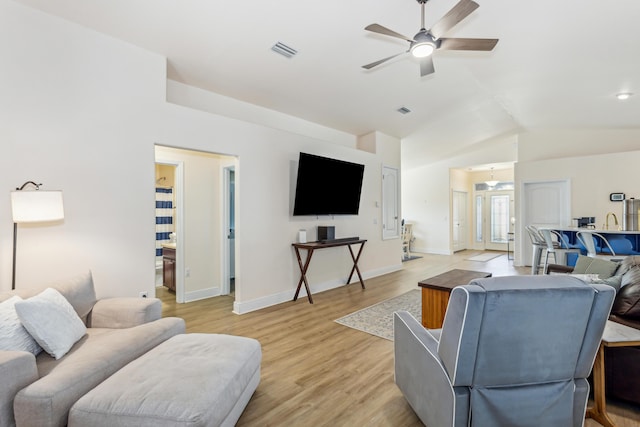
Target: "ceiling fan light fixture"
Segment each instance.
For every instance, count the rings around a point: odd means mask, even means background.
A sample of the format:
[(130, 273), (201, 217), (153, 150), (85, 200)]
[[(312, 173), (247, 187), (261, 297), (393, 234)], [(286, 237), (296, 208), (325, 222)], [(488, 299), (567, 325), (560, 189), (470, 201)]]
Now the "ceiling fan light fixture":
[(418, 58), (422, 58), (430, 56), (435, 50), (435, 45), (429, 42), (422, 42), (420, 43), (416, 43), (411, 46), (411, 53), (414, 57)]

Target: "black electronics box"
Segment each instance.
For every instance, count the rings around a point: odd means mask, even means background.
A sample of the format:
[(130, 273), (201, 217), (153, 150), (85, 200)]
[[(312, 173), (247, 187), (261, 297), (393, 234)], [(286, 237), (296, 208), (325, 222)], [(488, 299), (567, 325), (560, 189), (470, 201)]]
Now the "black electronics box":
[(333, 226), (318, 226), (317, 229), (317, 237), (319, 241), (334, 240), (335, 238), (335, 227)]

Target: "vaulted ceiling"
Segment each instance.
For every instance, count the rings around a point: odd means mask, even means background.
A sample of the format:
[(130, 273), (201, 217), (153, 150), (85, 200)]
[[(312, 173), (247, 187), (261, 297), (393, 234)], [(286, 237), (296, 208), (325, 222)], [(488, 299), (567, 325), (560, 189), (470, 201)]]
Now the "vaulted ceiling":
[[(420, 6), (416, 0), (231, 1), (227, 0), (15, 0), (166, 56), (169, 78), (356, 135), (376, 130), (400, 138), (420, 151), (409, 162), (430, 162), (486, 139), (527, 129), (570, 128), (640, 128), (640, 34), (635, 27), (640, 21), (640, 3), (636, 0), (529, 0), (476, 0), (481, 7), (446, 33), (446, 37), (500, 38), (492, 52), (435, 51), (435, 73), (421, 78), (417, 61), (405, 54), (367, 71), (360, 66), (407, 50), (408, 42), (365, 31), (364, 27), (374, 22), (411, 37), (420, 29)], [(441, 18), (459, 0), (429, 0), (425, 5), (427, 29)], [(299, 51), (293, 58), (285, 58), (270, 49), (278, 41)], [(618, 92), (638, 92), (624, 103), (614, 98)], [(412, 112), (402, 115), (396, 109), (406, 107)]]

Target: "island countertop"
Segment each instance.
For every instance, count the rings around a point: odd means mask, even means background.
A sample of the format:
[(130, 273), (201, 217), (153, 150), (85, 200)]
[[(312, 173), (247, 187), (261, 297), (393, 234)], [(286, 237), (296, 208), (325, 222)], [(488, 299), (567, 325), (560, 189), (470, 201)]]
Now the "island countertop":
[(595, 232), (601, 234), (639, 235), (640, 235), (640, 230), (633, 231), (629, 230), (621, 230), (615, 229), (610, 227), (609, 229), (598, 229), (579, 227), (539, 227), (541, 228), (545, 228), (558, 231), (578, 232), (579, 231), (588, 231)]

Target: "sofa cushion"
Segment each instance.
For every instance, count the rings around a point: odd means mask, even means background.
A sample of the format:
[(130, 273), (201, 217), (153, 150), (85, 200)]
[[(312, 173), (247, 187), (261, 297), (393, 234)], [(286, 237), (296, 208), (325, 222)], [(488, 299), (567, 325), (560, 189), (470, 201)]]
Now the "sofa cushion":
[(16, 302), (15, 307), (19, 318), (25, 328), (44, 350), (56, 359), (61, 358), (86, 332), (86, 327), (69, 302), (56, 290), (52, 288), (48, 288), (39, 294), (26, 300)]
[(624, 287), (631, 284), (640, 283), (640, 265), (634, 265), (628, 268), (628, 269), (622, 276), (621, 286)]
[(42, 350), (40, 346), (28, 332), (21, 323), (15, 309), (15, 303), (23, 300), (18, 296), (14, 296), (0, 304), (0, 350), (28, 351), (34, 355), (38, 355)]
[(56, 281), (40, 287), (29, 289), (18, 289), (4, 292), (0, 292), (0, 302), (8, 299), (15, 295), (17, 295), (25, 299), (33, 296), (45, 289), (50, 287), (59, 291), (73, 307), (76, 312), (86, 325), (87, 323), (87, 317), (96, 302), (96, 296), (91, 271), (72, 277)]
[(640, 319), (640, 282), (626, 285), (621, 288), (616, 296), (611, 312), (612, 314), (636, 319)]
[(576, 274), (597, 274), (600, 279), (606, 279), (614, 275), (619, 265), (617, 262), (596, 258), (579, 255), (573, 273)]
[(176, 426), (193, 427), (234, 425), (258, 384), (262, 354), (260, 343), (251, 338), (217, 334), (183, 334), (168, 340), (126, 366), (85, 395), (72, 407), (69, 420), (69, 427), (91, 426), (96, 427), (172, 427)]
[(59, 291), (72, 306), (78, 315), (86, 325), (87, 317), (97, 300), (91, 270), (87, 272), (67, 279), (56, 282), (48, 286)]
[(63, 426), (67, 424), (68, 413), (72, 405), (85, 394), (125, 365), (174, 335), (184, 333), (185, 328), (184, 320), (177, 318), (165, 318), (128, 329), (88, 329), (86, 335), (72, 347), (65, 357), (55, 360), (42, 354), (37, 357), (38, 370), (41, 378), (23, 389), (15, 396), (14, 407), (17, 425), (46, 427)]

